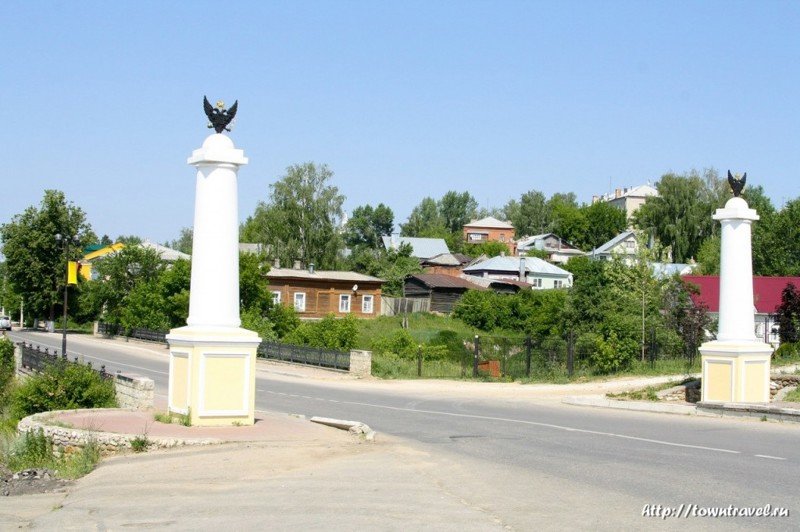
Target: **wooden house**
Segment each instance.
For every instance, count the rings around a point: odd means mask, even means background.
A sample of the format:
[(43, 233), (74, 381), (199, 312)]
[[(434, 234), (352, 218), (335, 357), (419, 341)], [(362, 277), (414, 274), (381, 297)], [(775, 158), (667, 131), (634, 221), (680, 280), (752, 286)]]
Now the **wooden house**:
[(375, 318), (381, 314), (381, 291), (384, 281), (378, 278), (353, 272), (341, 271), (317, 271), (312, 266), (307, 269), (293, 268), (272, 268), (267, 274), (271, 294), (274, 302), (292, 307), (296, 310), (301, 318), (322, 318), (332, 313), (340, 317), (350, 314), (360, 318)]
[(455, 304), (468, 289), (485, 290), (485, 288), (461, 278), (445, 274), (416, 274), (406, 278), (404, 286), (404, 296), (411, 299), (416, 298), (423, 298), (430, 299), (430, 312), (450, 313)]

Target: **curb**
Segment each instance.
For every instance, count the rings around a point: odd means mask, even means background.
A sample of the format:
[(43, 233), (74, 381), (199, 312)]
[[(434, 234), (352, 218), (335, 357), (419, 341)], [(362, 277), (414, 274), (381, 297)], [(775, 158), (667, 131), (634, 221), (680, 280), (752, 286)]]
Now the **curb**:
[(609, 399), (604, 396), (598, 395), (588, 395), (586, 396), (569, 396), (562, 399), (562, 403), (577, 406), (584, 406), (625, 410), (632, 411), (645, 412), (666, 413), (684, 415), (696, 415), (700, 412), (697, 407), (693, 405), (689, 405), (667, 404), (654, 402), (632, 401), (621, 401)]
[(697, 407), (698, 413), (702, 413), (724, 417), (743, 417), (767, 419), (796, 423), (800, 423), (800, 409), (780, 407), (767, 404), (723, 403), (718, 403), (698, 402)]
[(376, 434), (369, 426), (361, 422), (355, 421), (340, 420), (336, 419), (314, 416), (309, 419), (309, 421), (347, 431), (353, 434), (359, 435), (363, 434), (366, 441), (374, 441)]

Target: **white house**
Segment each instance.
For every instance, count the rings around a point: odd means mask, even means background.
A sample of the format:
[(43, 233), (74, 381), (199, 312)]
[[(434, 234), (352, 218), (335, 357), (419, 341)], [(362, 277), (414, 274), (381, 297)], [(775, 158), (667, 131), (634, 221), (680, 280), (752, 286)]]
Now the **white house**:
[(572, 286), (572, 274), (567, 271), (544, 260), (534, 257), (513, 257), (497, 256), (464, 268), (463, 273), (470, 276), (484, 277), (501, 280), (513, 280), (526, 282), (532, 285), (533, 289), (547, 289), (568, 287)]
[(626, 219), (630, 220), (634, 212), (645, 203), (648, 197), (659, 195), (657, 189), (648, 184), (634, 187), (617, 188), (612, 195), (611, 193), (598, 196), (593, 196), (593, 203), (600, 201), (607, 202), (621, 209), (626, 212)]
[(638, 242), (635, 232), (630, 230), (621, 233), (592, 251), (590, 254), (591, 258), (599, 260), (611, 260), (616, 255), (621, 255), (626, 258), (632, 258), (638, 253)]
[(577, 256), (584, 256), (586, 253), (577, 248), (562, 238), (551, 232), (542, 234), (524, 237), (517, 241), (517, 251), (519, 255), (523, 255), (532, 250), (538, 250), (546, 252), (549, 261), (561, 264), (565, 264), (570, 259)]

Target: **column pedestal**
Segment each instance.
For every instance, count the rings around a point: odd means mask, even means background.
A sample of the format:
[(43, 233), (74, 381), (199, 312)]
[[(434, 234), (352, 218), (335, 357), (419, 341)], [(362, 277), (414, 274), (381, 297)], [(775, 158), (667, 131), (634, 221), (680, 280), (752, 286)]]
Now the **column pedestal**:
[(253, 425), (254, 419), (256, 350), (261, 340), (255, 332), (239, 328), (218, 328), (189, 326), (171, 330), (167, 338), (170, 348), (169, 389), (168, 395), (169, 411), (190, 416), (191, 425), (204, 426)]
[(769, 344), (754, 342), (740, 343), (720, 341), (714, 341), (703, 344), (700, 348), (702, 363), (702, 401), (707, 402), (716, 402), (727, 403), (732, 402), (765, 403), (770, 401), (770, 366), (773, 349)]

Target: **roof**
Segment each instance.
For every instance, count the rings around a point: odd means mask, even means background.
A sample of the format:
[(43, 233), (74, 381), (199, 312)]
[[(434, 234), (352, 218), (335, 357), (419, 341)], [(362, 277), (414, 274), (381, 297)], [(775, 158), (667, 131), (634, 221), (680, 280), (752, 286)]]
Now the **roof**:
[(594, 250), (593, 250), (592, 254), (610, 253), (616, 245), (623, 241), (629, 237), (636, 234), (632, 231), (624, 231), (607, 242), (603, 244)]
[(412, 248), (411, 256), (421, 259), (428, 259), (442, 254), (449, 253), (449, 249), (444, 239), (438, 238), (403, 237), (395, 235), (381, 237), (386, 250), (393, 249), (397, 249), (403, 244), (409, 244)]
[[(783, 290), (790, 282), (800, 289), (800, 277), (773, 277), (753, 276), (753, 284), (754, 304), (757, 312), (764, 314), (774, 313), (781, 302), (781, 296)], [(697, 294), (693, 294), (692, 298), (695, 303), (704, 303), (710, 312), (719, 312), (719, 276), (699, 276), (685, 275), (682, 279), (697, 286), (701, 291)]]
[(141, 248), (154, 250), (158, 254), (161, 259), (169, 262), (173, 262), (177, 260), (190, 260), (191, 256), (185, 253), (148, 241), (144, 241), (139, 244)]
[(268, 279), (290, 278), (294, 279), (313, 280), (318, 280), (366, 282), (372, 282), (383, 283), (384, 280), (376, 277), (349, 271), (334, 271), (316, 270), (312, 273), (306, 269), (278, 268), (271, 268), (266, 275)]
[(497, 256), (467, 267), (462, 270), (466, 273), (485, 271), (519, 272), (520, 262), (525, 260), (525, 268), (527, 272), (531, 273), (555, 275), (568, 277), (573, 274), (561, 268), (536, 257), (513, 257)]
[(443, 266), (462, 266), (462, 261), (454, 255), (449, 253), (444, 253), (431, 258), (423, 260), (427, 264)]
[(478, 220), (473, 220), (463, 226), (466, 227), (492, 228), (496, 229), (514, 229), (513, 225), (508, 222), (499, 220), (493, 217), (489, 216)]
[(602, 201), (614, 201), (612, 200), (628, 197), (637, 197), (658, 196), (659, 194), (656, 188), (648, 184), (631, 187), (627, 187), (620, 189), (620, 196), (616, 197), (616, 191), (604, 194), (598, 198)]
[(531, 236), (527, 236), (517, 240), (517, 249), (523, 251), (535, 247), (538, 241), (543, 241), (549, 237), (553, 237), (559, 241), (559, 247), (555, 248), (547, 248), (543, 246), (546, 249), (563, 252), (565, 253), (576, 252), (583, 254), (578, 248), (563, 238), (553, 233), (545, 233)]
[(438, 288), (458, 288), (480, 290), (485, 288), (460, 277), (443, 274), (415, 274), (409, 276), (407, 279), (413, 278), (418, 280), (424, 284), (429, 288), (433, 289)]
[(675, 263), (667, 263), (653, 262), (651, 265), (654, 276), (658, 278), (665, 278), (670, 277), (676, 274), (681, 275), (689, 275), (697, 266), (697, 264)]

